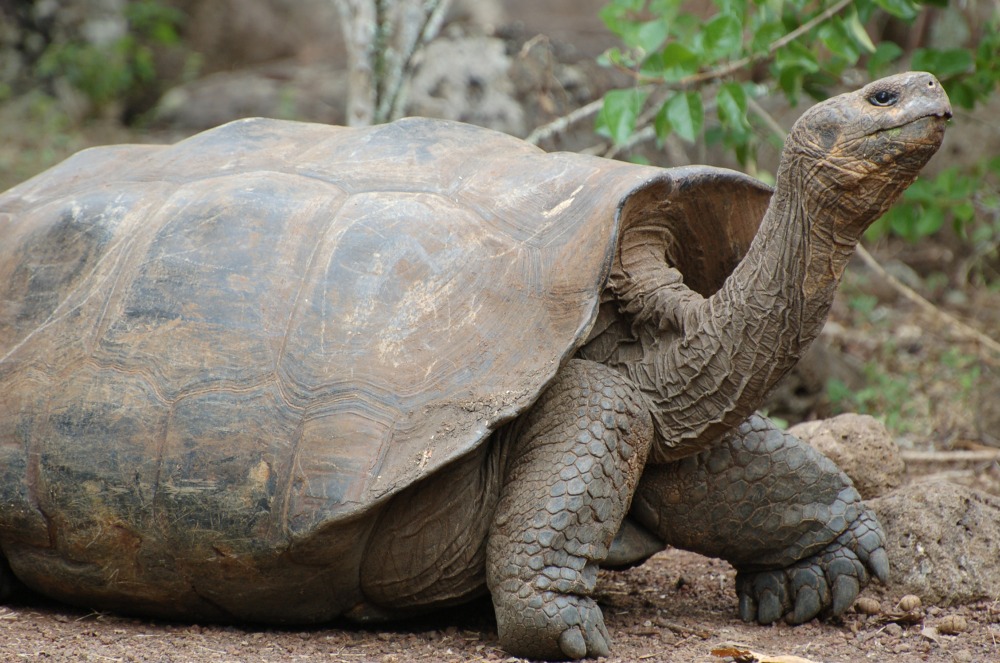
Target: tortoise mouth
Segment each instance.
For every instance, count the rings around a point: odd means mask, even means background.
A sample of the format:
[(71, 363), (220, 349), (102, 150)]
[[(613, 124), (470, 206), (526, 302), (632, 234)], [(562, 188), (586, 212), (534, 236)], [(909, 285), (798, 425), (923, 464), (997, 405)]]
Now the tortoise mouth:
[(939, 127), (942, 132), (950, 119), (951, 121), (951, 109), (947, 108), (936, 112), (927, 114), (882, 130), (880, 131), (890, 131), (912, 127), (917, 129), (927, 127)]
[(952, 116), (951, 111), (942, 111), (938, 113), (928, 114), (898, 125), (878, 130), (875, 135), (886, 135), (899, 142), (910, 143), (939, 143), (943, 138), (948, 122)]

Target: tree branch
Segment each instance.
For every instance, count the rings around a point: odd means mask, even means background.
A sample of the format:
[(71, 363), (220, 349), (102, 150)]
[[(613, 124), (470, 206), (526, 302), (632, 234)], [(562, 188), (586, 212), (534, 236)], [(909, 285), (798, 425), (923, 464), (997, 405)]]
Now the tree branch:
[[(753, 56), (746, 56), (721, 67), (682, 78), (675, 82), (673, 88), (682, 89), (712, 80), (722, 78), (748, 66), (772, 58), (777, 51), (823, 23), (829, 20), (852, 4), (852, 0), (840, 0), (800, 26), (770, 44), (764, 54)], [(526, 139), (530, 143), (535, 144), (565, 130), (571, 125), (598, 113), (603, 106), (603, 99), (598, 99), (570, 113), (539, 127), (532, 131)], [(653, 81), (662, 85), (663, 80), (643, 78), (636, 75), (637, 81), (647, 87), (653, 87)]]
[(375, 4), (373, 0), (333, 0), (341, 19), (341, 28), (348, 56), (349, 74), (348, 95), (346, 112), (348, 126), (368, 126), (374, 121), (377, 93), (373, 60), (375, 53), (376, 21)]
[(857, 254), (865, 263), (872, 270), (902, 296), (916, 305), (936, 320), (946, 326), (958, 337), (975, 342), (984, 352), (979, 353), (982, 360), (995, 366), (1000, 366), (1000, 344), (979, 331), (964, 323), (948, 313), (942, 310), (887, 272), (864, 247), (859, 244), (857, 248)]

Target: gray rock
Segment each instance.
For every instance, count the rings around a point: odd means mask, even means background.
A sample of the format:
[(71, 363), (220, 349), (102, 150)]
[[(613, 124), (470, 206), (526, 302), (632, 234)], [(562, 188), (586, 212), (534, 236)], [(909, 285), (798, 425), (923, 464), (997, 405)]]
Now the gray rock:
[(282, 62), (256, 68), (213, 74), (170, 90), (161, 98), (154, 112), (154, 119), (157, 124), (179, 129), (202, 130), (244, 117), (265, 117), (281, 119), (296, 119), (340, 125), (344, 120), (343, 100), (346, 94), (346, 76), (344, 72), (324, 65), (303, 66), (293, 62)]
[(915, 594), (925, 602), (944, 606), (1000, 597), (1000, 499), (979, 491), (942, 481), (909, 484), (882, 497), (868, 501), (878, 517), (888, 537), (887, 550), (891, 566), (888, 590), (894, 595)]
[(504, 40), (480, 35), (441, 38), (429, 44), (423, 52), (407, 92), (407, 114), (463, 121), (515, 135), (525, 135), (524, 111), (516, 97), (516, 90), (510, 78), (511, 58), (507, 55)]

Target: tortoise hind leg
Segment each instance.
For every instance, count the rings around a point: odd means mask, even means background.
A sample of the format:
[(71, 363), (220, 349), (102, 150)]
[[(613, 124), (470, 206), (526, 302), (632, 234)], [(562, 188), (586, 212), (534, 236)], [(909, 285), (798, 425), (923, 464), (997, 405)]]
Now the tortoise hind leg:
[(527, 416), (510, 428), (501, 442), (508, 446), (503, 485), (487, 545), (487, 582), (495, 608), (501, 644), (508, 652), (532, 658), (578, 658), (607, 655), (610, 641), (599, 608), (590, 596), (596, 582), (599, 563), (603, 560), (627, 510), (653, 438), (652, 422), (641, 396), (622, 376), (599, 364), (575, 359), (567, 363)]
[(663, 539), (667, 544), (729, 561), (738, 570), (737, 589), (741, 618), (769, 624), (783, 617), (790, 623), (802, 623), (825, 611), (838, 615), (851, 605), (872, 574), (884, 582), (888, 575), (888, 557), (884, 549), (885, 537), (872, 511), (865, 506), (848, 478), (829, 459), (795, 437), (775, 428), (769, 421), (755, 414), (719, 445), (696, 456), (665, 465), (648, 466), (638, 487), (630, 516)]

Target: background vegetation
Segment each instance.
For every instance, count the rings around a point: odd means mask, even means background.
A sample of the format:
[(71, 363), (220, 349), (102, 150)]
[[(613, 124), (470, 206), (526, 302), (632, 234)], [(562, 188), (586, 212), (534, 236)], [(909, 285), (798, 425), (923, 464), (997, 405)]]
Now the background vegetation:
[[(996, 96), (1000, 70), (1000, 8), (990, 0), (607, 0), (599, 17), (619, 42), (600, 57), (600, 63), (624, 84), (532, 131), (526, 139), (536, 142), (592, 124), (594, 133), (606, 142), (601, 154), (640, 161), (655, 160), (663, 150), (725, 158), (764, 181), (772, 178), (773, 156), (798, 107), (886, 74), (909, 69), (930, 70), (941, 79), (958, 111), (975, 112), (986, 105), (1000, 109)], [(202, 71), (202, 57), (184, 41), (191, 29), (183, 0), (134, 0), (125, 3), (119, 32), (99, 41), (60, 27), (58, 18), (30, 8), (43, 3), (13, 3), (14, 18), (28, 37), (16, 45), (24, 60), (20, 86), (0, 80), (0, 104), (6, 106), (0, 133), (0, 188), (25, 178), (87, 143), (120, 141), (121, 134), (107, 128), (120, 122), (142, 129), (156, 100), (168, 86), (192, 79)], [(928, 364), (966, 400), (976, 400), (1000, 359), (989, 329), (978, 333), (945, 312), (950, 297), (972, 311), (976, 304), (969, 291), (1000, 291), (1000, 155), (978, 153), (961, 161), (943, 153), (867, 236), (869, 247), (894, 246), (893, 255), (906, 254), (906, 247), (948, 247), (952, 262), (913, 273), (904, 263), (887, 276), (902, 284), (960, 344), (917, 353), (913, 363), (893, 339), (863, 353), (861, 388), (835, 378), (829, 389), (835, 408), (876, 412), (902, 431), (934, 406), (916, 401), (907, 387)], [(423, 49), (439, 35), (453, 4), (447, 0), (331, 0), (340, 23), (351, 75), (345, 101), (347, 122), (366, 123), (393, 119), (406, 111), (405, 88)], [(845, 322), (891, 338), (899, 321), (885, 314), (877, 297), (848, 278)], [(67, 110), (69, 97), (83, 100), (81, 109)]]

